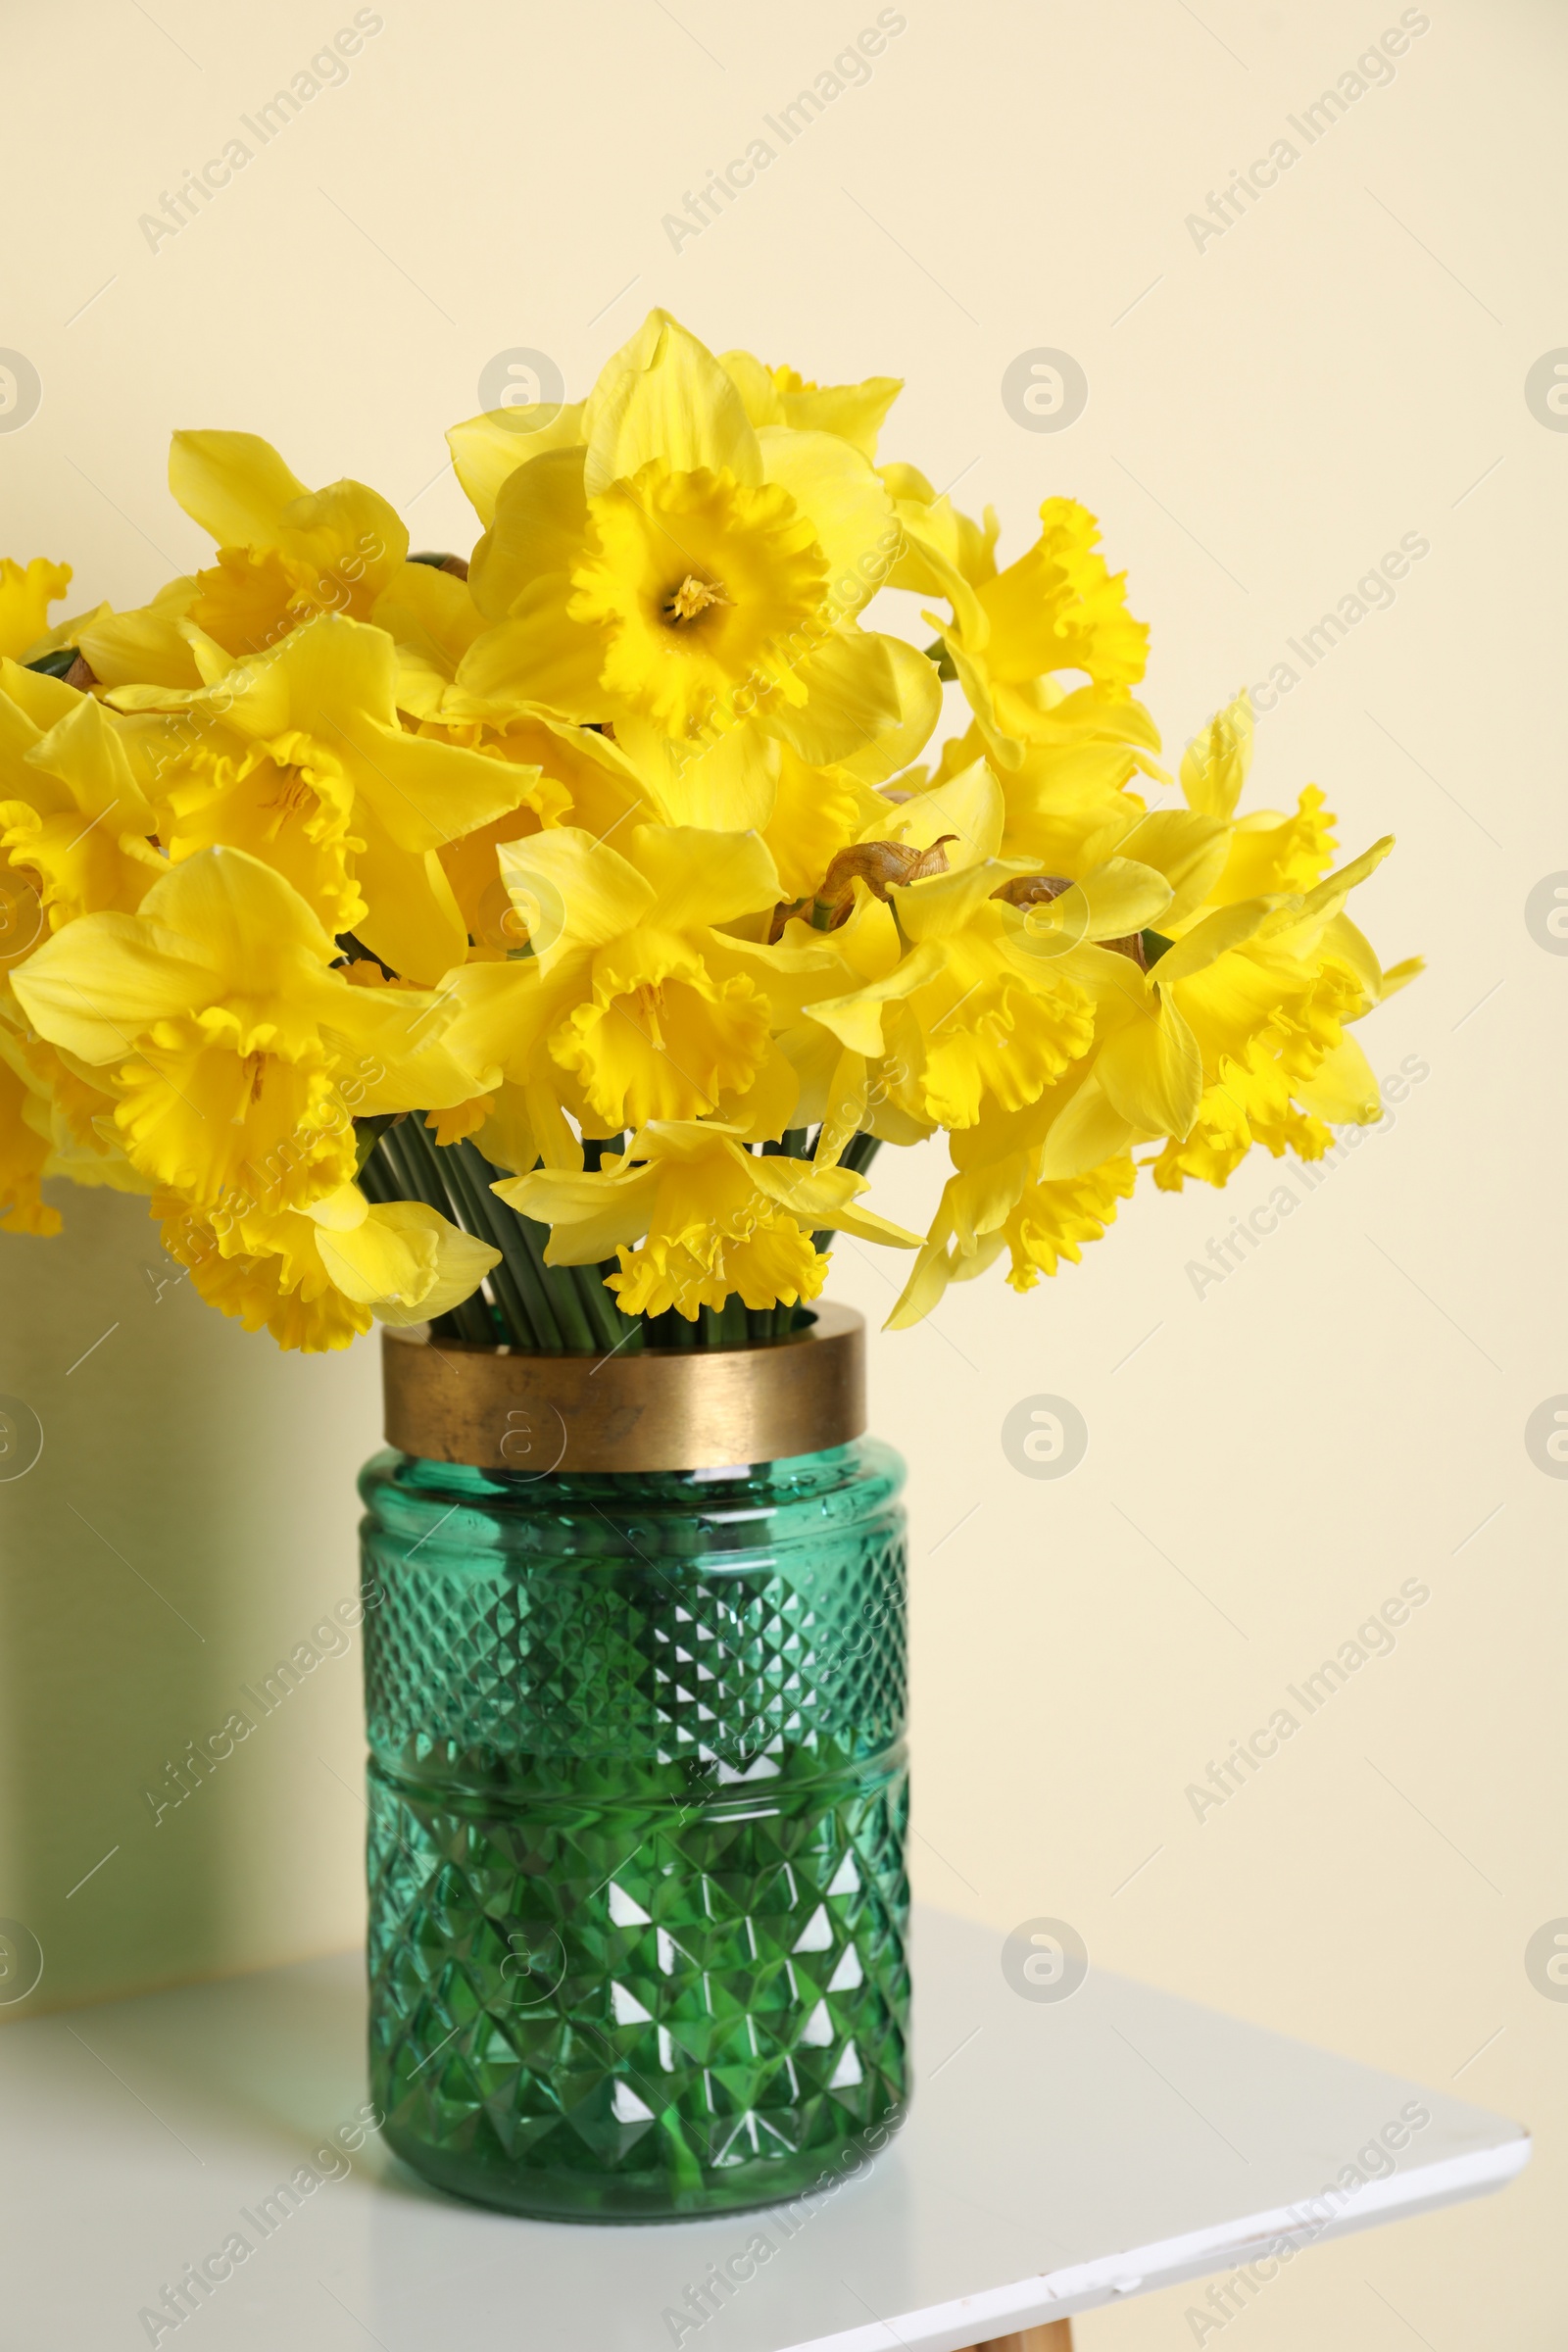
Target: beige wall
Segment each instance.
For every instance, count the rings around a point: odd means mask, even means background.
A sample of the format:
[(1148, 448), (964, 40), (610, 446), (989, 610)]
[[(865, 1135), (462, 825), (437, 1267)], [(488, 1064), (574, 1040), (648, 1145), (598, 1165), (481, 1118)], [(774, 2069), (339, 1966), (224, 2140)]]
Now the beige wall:
[[(26, 1474), (0, 1484), (0, 1913), (26, 1926), (44, 1952), (44, 1975), (24, 2012), (340, 1947), (356, 1933), (364, 1821), (358, 1642), (330, 1613), (356, 1595), (354, 1470), (378, 1441), (375, 1356), (287, 1359), (205, 1307), (161, 1253), (141, 1201), (52, 1187), (69, 1222), (63, 1240), (0, 1240), (0, 1392), (29, 1407), (43, 1448)], [(239, 1709), (255, 1728), (185, 1800), (168, 1770)], [(305, 1642), (321, 1659), (267, 1715), (245, 1695)]]
[[(1427, 952), (1432, 972), (1362, 1032), (1379, 1074), (1426, 1065), (1396, 1117), (1201, 1298), (1186, 1268), (1277, 1180), (1249, 1166), (1227, 1197), (1140, 1198), (1110, 1242), (1027, 1302), (981, 1284), (875, 1353), (877, 1419), (914, 1461), (920, 1887), (1003, 1930), (1041, 1912), (1074, 1921), (1097, 1959), (1526, 2117), (1543, 2134), (1533, 2172), (1498, 2201), (1315, 2254), (1225, 2331), (1256, 2352), (1560, 2345), (1565, 2008), (1527, 1981), (1526, 1939), (1568, 1907), (1561, 1735), (1563, 1488), (1526, 1456), (1525, 1418), (1568, 1383), (1561, 1337), (1564, 964), (1526, 932), (1526, 894), (1568, 862), (1562, 811), (1561, 565), (1568, 445), (1526, 408), (1526, 369), (1568, 337), (1559, 166), (1565, 73), (1562, 12), (1520, 0), (1434, 0), (1391, 85), (1373, 88), (1227, 233), (1198, 246), (1185, 217), (1269, 144), (1401, 14), (1386, 0), (903, 8), (906, 29), (722, 219), (673, 252), (661, 219), (876, 17), (869, 0), (805, 0), (786, 12), (616, 0), (590, 11), (386, 6), (345, 87), (323, 91), (182, 233), (150, 251), (137, 222), (352, 17), (332, 0), (223, 8), (81, 0), (68, 15), (7, 10), (9, 221), (0, 339), (37, 366), (43, 406), (0, 450), (5, 548), (70, 556), (83, 596), (136, 600), (198, 548), (162, 487), (168, 428), (218, 423), (266, 431), (312, 483), (355, 471), (407, 509), (417, 545), (467, 544), (439, 428), (477, 408), (479, 370), (501, 349), (542, 348), (578, 389), (650, 302), (827, 380), (887, 369), (909, 379), (887, 448), (1000, 508), (1013, 549), (1047, 491), (1086, 498), (1156, 632), (1150, 697), (1172, 744), (1242, 680), (1255, 681), (1406, 532), (1431, 552), (1259, 727), (1257, 798), (1323, 782), (1351, 848), (1393, 827), (1401, 847), (1363, 897), (1386, 953)], [(6, 1241), (2, 1388), (31, 1399), (48, 1431), (38, 1471), (1, 1493), (10, 1788), (0, 1909), (33, 1924), (59, 1998), (322, 1948), (357, 1927), (356, 1664), (330, 1660), (202, 1795), (153, 1829), (143, 1785), (350, 1585), (353, 1468), (373, 1439), (373, 1361), (282, 1362), (177, 1293), (154, 1302), (134, 1209), (87, 1200), (63, 1244)], [(1199, 1822), (1184, 1791), (1409, 1577), (1431, 1589), (1400, 1633), (1241, 1792)], [(1036, 1393), (1067, 1395), (1091, 1426), (1088, 1460), (1061, 1483), (1018, 1477), (998, 1442), (1007, 1409)], [(1066, 348), (1088, 371), (1088, 411), (1059, 437), (1020, 430), (998, 396), (1006, 364), (1037, 346)], [(1180, 2289), (1084, 2323), (1087, 2352), (1191, 2343)], [(879, 1184), (888, 1212), (918, 1217), (939, 1175), (920, 1154)], [(849, 1251), (836, 1288), (874, 1313), (889, 1297), (881, 1269)]]

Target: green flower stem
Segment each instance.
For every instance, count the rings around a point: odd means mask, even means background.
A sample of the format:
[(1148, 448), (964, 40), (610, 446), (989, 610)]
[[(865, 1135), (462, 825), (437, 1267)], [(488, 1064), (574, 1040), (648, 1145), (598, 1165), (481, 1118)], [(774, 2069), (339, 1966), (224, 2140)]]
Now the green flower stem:
[(550, 1340), (536, 1301), (520, 1278), (516, 1259), (492, 1210), (500, 1205), (484, 1197), (464, 1157), (464, 1148), (443, 1142), (435, 1153), (444, 1184), (461, 1210), (461, 1220), (476, 1238), (501, 1251), (501, 1262), (489, 1269), (489, 1284), (508, 1327), (508, 1340), (515, 1347), (550, 1353)]
[[(612, 1348), (624, 1336), (624, 1318), (620, 1316), (611, 1294), (604, 1289), (600, 1265), (595, 1263), (550, 1269), (556, 1281), (568, 1281), (598, 1348), (605, 1349)], [(540, 1228), (540, 1232), (548, 1234), (548, 1229)]]
[(860, 1174), (865, 1173), (881, 1147), (881, 1139), (864, 1131), (859, 1131), (851, 1140), (845, 1150), (840, 1163)]
[(530, 1237), (531, 1246), (536, 1248), (541, 1271), (550, 1289), (567, 1351), (602, 1355), (604, 1348), (597, 1338), (575, 1268), (549, 1267), (545, 1264), (544, 1253), (549, 1238), (549, 1227), (537, 1227), (537, 1243)]
[(571, 1270), (547, 1265), (544, 1254), (550, 1238), (550, 1228), (512, 1210), (517, 1234), (555, 1316), (564, 1351), (600, 1353), (579, 1289), (570, 1278)]
[(486, 1236), (500, 1249), (525, 1302), (536, 1345), (542, 1352), (564, 1352), (570, 1345), (559, 1308), (560, 1284), (543, 1265), (533, 1237), (538, 1231), (489, 1190), (498, 1172), (466, 1139), (454, 1148), (454, 1154), (480, 1204), (478, 1212), (486, 1218)]
[(361, 1161), (357, 1180), (366, 1197), (372, 1204), (381, 1205), (398, 1197), (393, 1185), (390, 1164), (381, 1149), (381, 1132), (370, 1135), (368, 1150)]
[(443, 1179), (466, 1212), (465, 1221), (475, 1236), (501, 1251), (501, 1262), (491, 1269), (489, 1280), (508, 1325), (511, 1344), (534, 1351), (551, 1351), (541, 1316), (534, 1311), (536, 1304), (519, 1274), (518, 1256), (500, 1219), (501, 1206), (476, 1180), (461, 1146), (440, 1148)]
[(659, 1315), (645, 1318), (645, 1338), (652, 1347), (677, 1351), (688, 1351), (703, 1345), (697, 1325), (670, 1308)]
[(376, 1115), (355, 1121), (357, 1154), (356, 1173), (358, 1178), (373, 1155), (381, 1134), (391, 1125), (399, 1114), (392, 1113)]
[(626, 1323), (631, 1320), (620, 1313), (612, 1295), (604, 1288), (604, 1268), (596, 1263), (575, 1269), (591, 1321), (607, 1349), (616, 1347), (625, 1337)]
[[(439, 1181), (438, 1172), (425, 1166), (423, 1158), (403, 1129), (407, 1121), (385, 1131), (379, 1141), (379, 1151), (397, 1187), (395, 1198), (415, 1199), (449, 1216), (451, 1212), (451, 1202)], [(409, 1114), (416, 1121), (419, 1113)]]
[(700, 1325), (702, 1337), (698, 1344), (712, 1348), (732, 1348), (748, 1346), (750, 1337), (747, 1322), (747, 1311), (738, 1296), (731, 1295), (718, 1309), (706, 1306), (702, 1308)]

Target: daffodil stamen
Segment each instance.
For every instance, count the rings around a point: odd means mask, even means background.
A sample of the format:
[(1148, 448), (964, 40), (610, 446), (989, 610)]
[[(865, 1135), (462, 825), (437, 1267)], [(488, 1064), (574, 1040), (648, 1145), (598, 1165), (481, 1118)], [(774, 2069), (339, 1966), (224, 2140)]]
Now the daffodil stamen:
[(679, 585), (664, 599), (662, 609), (667, 618), (677, 624), (692, 622), (710, 608), (731, 606), (732, 601), (719, 585), (700, 578), (689, 571)]
[(644, 986), (637, 991), (636, 1001), (644, 1021), (648, 1038), (655, 1051), (663, 1054), (666, 1050), (661, 1019), (662, 1007), (662, 993), (658, 986), (651, 988)]

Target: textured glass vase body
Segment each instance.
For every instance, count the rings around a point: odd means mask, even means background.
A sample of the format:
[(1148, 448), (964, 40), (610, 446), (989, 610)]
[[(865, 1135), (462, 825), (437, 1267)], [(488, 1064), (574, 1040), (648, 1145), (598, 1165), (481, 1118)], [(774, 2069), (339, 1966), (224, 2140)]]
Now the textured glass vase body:
[(515, 2212), (603, 2220), (710, 2213), (796, 2195), (852, 2143), (896, 2123), (905, 2099), (907, 2027), (903, 1465), (888, 1447), (867, 1442), (730, 1472), (521, 1477), (383, 1452), (364, 1472), (371, 2074), (390, 2144), (431, 2181)]

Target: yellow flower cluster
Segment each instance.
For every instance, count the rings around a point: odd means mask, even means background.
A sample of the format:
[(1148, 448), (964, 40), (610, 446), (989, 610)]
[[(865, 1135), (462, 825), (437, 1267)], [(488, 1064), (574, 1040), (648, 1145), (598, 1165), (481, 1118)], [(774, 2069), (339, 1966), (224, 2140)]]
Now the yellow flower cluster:
[[(1138, 782), (1167, 783), (1138, 685), (1147, 643), (1083, 507), (1048, 498), (1034, 544), (999, 570), (995, 516), (977, 524), (910, 466), (876, 462), (894, 380), (819, 387), (739, 351), (716, 357), (656, 311), (577, 405), (482, 415), (448, 436), (482, 533), (468, 559), (414, 556), (394, 509), (356, 481), (311, 492), (266, 443), (243, 433), (178, 432), (170, 463), (173, 496), (216, 544), (212, 563), (136, 609), (47, 622), (71, 573), (47, 561), (0, 565), (0, 1218), (14, 1232), (56, 1228), (38, 1184), (50, 1174), (142, 1192), (204, 1297), (290, 1347), (341, 1347), (372, 1321), (430, 1318), (506, 1280), (497, 1220), (551, 1227), (550, 1266), (599, 1266), (622, 1315), (792, 1305), (818, 1294), (833, 1230), (917, 1250), (894, 1322), (906, 1323), (1005, 1250), (1019, 1289), (1101, 1234), (1132, 1188), (1140, 1144), (1159, 1187), (1225, 1180), (1253, 1143), (1316, 1157), (1334, 1122), (1377, 1117), (1377, 1087), (1347, 1028), (1396, 984), (1344, 908), (1388, 843), (1335, 872), (1320, 793), (1308, 787), (1294, 813), (1236, 814), (1252, 746), (1246, 700), (1223, 710), (1179, 764), (1182, 805), (1149, 808)], [(857, 1204), (876, 1143), (907, 1144), (947, 1132), (954, 1168), (925, 1242)], [(475, 1152), (505, 1176), (459, 1225), (429, 1200), (420, 1169)], [(879, 589), (913, 591), (937, 639), (925, 651), (866, 623)], [(929, 756), (947, 680), (962, 691), (967, 729)]]

